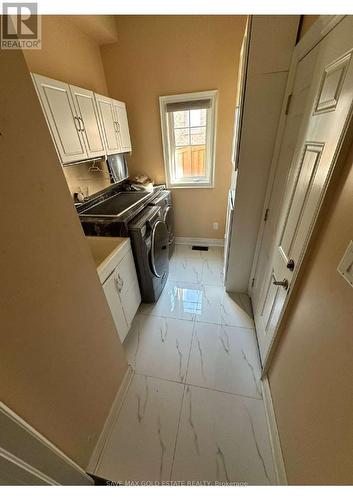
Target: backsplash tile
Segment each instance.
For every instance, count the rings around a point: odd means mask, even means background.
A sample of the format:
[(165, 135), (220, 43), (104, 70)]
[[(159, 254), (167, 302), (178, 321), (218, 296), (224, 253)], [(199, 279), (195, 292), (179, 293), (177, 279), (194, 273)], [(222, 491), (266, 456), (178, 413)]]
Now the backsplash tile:
[(111, 184), (106, 161), (102, 160), (100, 161), (96, 161), (94, 167), (97, 167), (103, 171), (89, 169), (93, 167), (93, 161), (89, 161), (85, 163), (63, 167), (64, 174), (70, 191), (72, 195), (76, 192), (80, 191), (86, 196), (90, 196), (95, 193), (104, 189)]

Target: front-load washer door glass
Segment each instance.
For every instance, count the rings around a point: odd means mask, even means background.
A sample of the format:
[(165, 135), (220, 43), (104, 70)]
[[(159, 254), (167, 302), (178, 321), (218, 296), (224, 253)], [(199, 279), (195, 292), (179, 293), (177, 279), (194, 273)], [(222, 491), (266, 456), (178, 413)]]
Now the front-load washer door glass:
[(157, 220), (152, 229), (151, 247), (150, 260), (151, 265), (151, 269), (153, 273), (156, 277), (161, 278), (168, 272), (169, 265), (169, 261), (168, 252), (169, 254), (168, 245), (169, 237), (167, 227), (165, 223), (161, 220)]

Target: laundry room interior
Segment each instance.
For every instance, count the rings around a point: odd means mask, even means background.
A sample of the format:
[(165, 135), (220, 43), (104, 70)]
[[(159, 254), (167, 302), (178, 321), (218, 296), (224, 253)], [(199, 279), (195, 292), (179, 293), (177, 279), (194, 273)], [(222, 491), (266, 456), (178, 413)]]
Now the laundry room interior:
[(119, 13), (53, 14), (30, 12), (26, 34), (4, 3), (2, 19), (0, 118), (3, 217), (0, 395), (0, 485), (247, 485), (251, 486), (352, 485), (352, 405), (353, 210), (353, 15), (309, 14), (125, 14)]

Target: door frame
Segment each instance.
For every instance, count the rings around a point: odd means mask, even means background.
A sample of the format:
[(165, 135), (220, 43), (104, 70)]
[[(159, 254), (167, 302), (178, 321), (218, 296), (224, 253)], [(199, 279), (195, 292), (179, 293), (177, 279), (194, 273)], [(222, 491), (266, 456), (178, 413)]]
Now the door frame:
[(75, 462), (35, 429), (3, 403), (0, 400), (0, 416), (2, 433), (8, 437), (1, 440), (0, 445), (0, 457), (6, 460), (14, 465), (13, 470), (18, 469), (19, 477), (22, 470), (36, 477), (42, 482), (52, 485), (75, 485), (88, 486), (94, 484), (92, 478)]
[[(265, 214), (270, 201), (279, 158), (280, 150), (286, 123), (286, 113), (288, 104), (293, 88), (297, 67), (300, 61), (346, 16), (342, 15), (322, 15), (318, 19), (295, 47), (293, 52), (291, 64), (289, 71), (287, 84), (283, 101), (278, 129), (266, 192), (263, 210), (264, 215), (258, 233), (256, 247), (248, 287), (249, 296), (251, 297), (252, 293), (252, 285), (253, 279), (256, 275), (266, 224), (265, 218)], [(264, 361), (263, 365), (262, 378), (266, 375), (269, 369), (276, 345), (278, 343), (280, 327), (293, 290), (304, 259), (306, 255), (311, 237), (316, 226), (323, 202), (340, 154), (349, 124), (352, 118), (352, 107), (349, 118), (342, 133), (338, 147), (338, 153), (335, 158), (325, 187), (307, 239), (304, 246), (304, 250), (296, 266), (293, 276), (290, 288), (287, 294), (272, 340), (268, 354)]]

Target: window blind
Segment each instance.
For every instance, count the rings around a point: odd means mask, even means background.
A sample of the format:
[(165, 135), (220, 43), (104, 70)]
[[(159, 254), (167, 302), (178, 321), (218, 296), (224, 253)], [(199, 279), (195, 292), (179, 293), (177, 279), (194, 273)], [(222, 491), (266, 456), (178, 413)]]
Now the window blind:
[(166, 110), (168, 113), (173, 112), (179, 111), (183, 111), (199, 109), (209, 109), (211, 106), (211, 99), (201, 99), (199, 100), (192, 100), (181, 102), (175, 102), (167, 103), (166, 106)]

